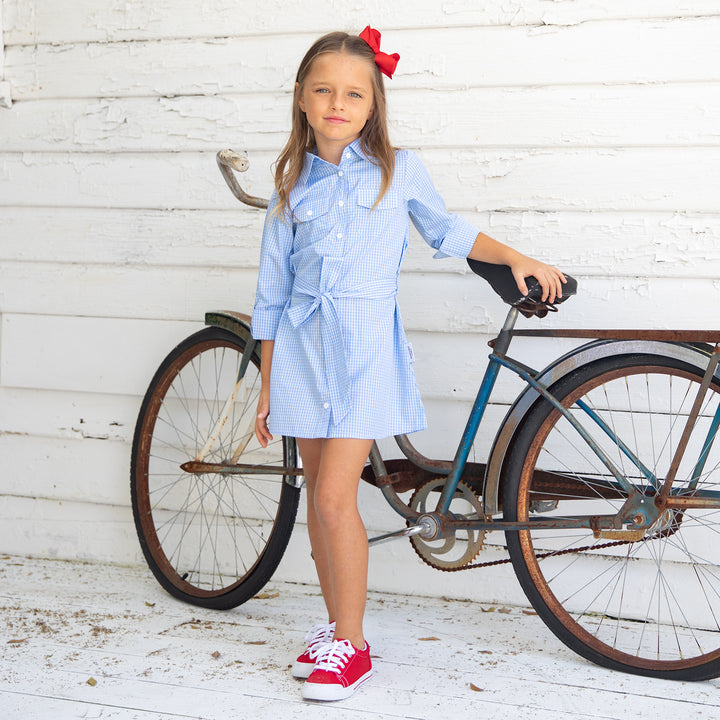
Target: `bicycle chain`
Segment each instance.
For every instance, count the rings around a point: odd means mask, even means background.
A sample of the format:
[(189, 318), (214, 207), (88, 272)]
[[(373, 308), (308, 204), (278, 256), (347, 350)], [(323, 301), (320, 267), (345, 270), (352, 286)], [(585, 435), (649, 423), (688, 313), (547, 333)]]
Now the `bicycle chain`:
[[(582, 552), (592, 550), (597, 550), (640, 542), (642, 543), (664, 537), (669, 537), (675, 534), (678, 530), (682, 519), (678, 523), (678, 516), (682, 517), (683, 514), (676, 512), (673, 519), (673, 525), (651, 535), (642, 538), (638, 540), (621, 540), (604, 543), (599, 545), (585, 546), (578, 548), (570, 548), (565, 550), (549, 552), (535, 555), (536, 559), (542, 559), (548, 557)], [(494, 566), (513, 562), (509, 557), (501, 560), (491, 561), (458, 567), (452, 568), (436, 568), (449, 572)]]
[[(538, 560), (547, 557), (581, 552), (589, 550), (598, 550), (621, 545), (630, 544), (633, 542), (644, 542), (650, 539), (654, 539), (656, 535), (651, 538), (643, 538), (638, 541), (623, 540), (610, 542), (599, 545), (588, 546), (551, 552), (535, 555)], [(500, 565), (513, 562), (509, 557), (504, 559), (471, 564), (452, 568), (445, 568), (432, 565), (437, 569), (446, 572), (453, 572)]]

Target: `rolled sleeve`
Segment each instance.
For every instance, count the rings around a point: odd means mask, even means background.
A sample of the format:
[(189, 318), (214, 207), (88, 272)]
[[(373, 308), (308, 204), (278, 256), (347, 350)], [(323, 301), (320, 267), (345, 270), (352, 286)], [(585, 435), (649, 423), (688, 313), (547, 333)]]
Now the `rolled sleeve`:
[(427, 171), (415, 154), (407, 152), (407, 193), (408, 212), (413, 223), (426, 242), (436, 250), (434, 258), (456, 257), (465, 258), (469, 255), (479, 232), (471, 223), (460, 216), (447, 211), (445, 204), (435, 187)]
[(273, 211), (278, 202), (277, 193), (273, 193), (267, 211), (262, 239), (259, 269), (255, 300), (251, 322), (251, 332), (254, 340), (274, 340), (281, 317), (292, 290), (293, 276), (290, 265), (290, 257), (293, 241), (293, 226)]

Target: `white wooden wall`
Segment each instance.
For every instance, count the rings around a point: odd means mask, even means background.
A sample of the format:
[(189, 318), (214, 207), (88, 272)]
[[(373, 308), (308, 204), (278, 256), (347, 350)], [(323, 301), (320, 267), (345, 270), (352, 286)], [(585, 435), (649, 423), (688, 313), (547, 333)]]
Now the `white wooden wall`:
[[(175, 342), (201, 325), (204, 310), (252, 308), (263, 214), (237, 205), (216, 170), (214, 155), (223, 146), (248, 152), (252, 165), (244, 181), (251, 194), (271, 193), (270, 165), (285, 139), (293, 75), (304, 51), (319, 34), (335, 28), (358, 32), (369, 22), (382, 29), (384, 48), (402, 55), (396, 78), (388, 83), (393, 141), (420, 153), (448, 204), (488, 233), (579, 277), (581, 294), (547, 322), (574, 326), (720, 327), (716, 308), (720, 273), (720, 2), (716, 0), (487, 0), (398, 0), (394, 4), (369, 0), (361, 12), (355, 3), (222, 0), (0, 0), (4, 62), (0, 52), (0, 90), (9, 89), (13, 105), (0, 111), (0, 552), (129, 563), (141, 562), (129, 509), (129, 444), (140, 399), (156, 365)], [(416, 442), (427, 454), (450, 457), (487, 356), (486, 340), (504, 318), (503, 304), (457, 260), (433, 261), (429, 249), (416, 236), (401, 278), (404, 320), (418, 357), (416, 371), (434, 430), (420, 434)], [(448, 577), (420, 570), (405, 544), (373, 552), (372, 586), (477, 597), (477, 574)], [(370, 526), (387, 531), (399, 524), (377, 496), (363, 490), (363, 508)], [(282, 576), (308, 579), (301, 532)], [(400, 584), (386, 556), (416, 568)], [(557, 349), (541, 345), (530, 360), (539, 365)], [(516, 384), (502, 384), (500, 400), (509, 401)], [(482, 455), (492, 439), (486, 431), (477, 451)], [(488, 418), (502, 417), (501, 405)]]

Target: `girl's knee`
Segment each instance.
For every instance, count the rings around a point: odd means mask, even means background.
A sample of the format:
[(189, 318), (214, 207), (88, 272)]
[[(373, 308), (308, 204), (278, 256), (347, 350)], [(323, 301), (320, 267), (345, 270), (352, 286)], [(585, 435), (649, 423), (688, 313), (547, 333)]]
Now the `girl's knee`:
[(329, 526), (338, 523), (347, 522), (348, 519), (355, 517), (358, 513), (357, 504), (354, 497), (350, 497), (345, 493), (340, 492), (332, 488), (316, 488), (313, 497), (313, 501), (316, 514), (319, 519), (324, 525)]

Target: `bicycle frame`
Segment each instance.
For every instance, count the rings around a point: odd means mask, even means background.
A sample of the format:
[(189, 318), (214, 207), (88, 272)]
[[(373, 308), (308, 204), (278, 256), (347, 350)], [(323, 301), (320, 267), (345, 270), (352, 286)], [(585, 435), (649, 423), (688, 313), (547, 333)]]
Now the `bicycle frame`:
[[(632, 483), (615, 465), (570, 411), (559, 402), (539, 379), (543, 374), (524, 365), (506, 355), (519, 312), (511, 307), (502, 330), (493, 343), (494, 349), (451, 466), (443, 468), (442, 463), (419, 456), (407, 438), (398, 439), (398, 443), (406, 456), (418, 465), (448, 476), (434, 514), (442, 519), (432, 539), (443, 537), (448, 531), (465, 528), (493, 530), (551, 529), (561, 527), (586, 527), (598, 533), (605, 531), (622, 531), (623, 526), (630, 525), (634, 531), (642, 532), (656, 521), (660, 514), (669, 508), (720, 507), (720, 493), (708, 491), (688, 497), (671, 494), (671, 487), (704, 398), (717, 368), (720, 355), (717, 345), (710, 355), (702, 382), (683, 430), (683, 436), (672, 461), (671, 468), (661, 487), (656, 477), (605, 423), (599, 415), (582, 402), (575, 404), (585, 416), (615, 442), (621, 451), (660, 493), (651, 503), (645, 502), (645, 492)], [(467, 460), (501, 367), (511, 370), (562, 414), (629, 496), (620, 513), (608, 516), (575, 516), (571, 519), (533, 519), (527, 523), (507, 523), (490, 518), (475, 521), (457, 520), (448, 516), (450, 504), (465, 470)], [(720, 424), (720, 406), (713, 418), (686, 491), (695, 489)], [(644, 335), (649, 339), (661, 339), (665, 342), (679, 343), (677, 331), (628, 331), (635, 337)], [(549, 333), (575, 337), (596, 337), (603, 334), (609, 337), (624, 332), (598, 331), (545, 331)], [(688, 331), (687, 337), (706, 339), (718, 343), (718, 333), (700, 333)], [(383, 488), (386, 497), (395, 510), (407, 518), (407, 513), (387, 496), (391, 493)], [(534, 336), (545, 333), (531, 331)]]

